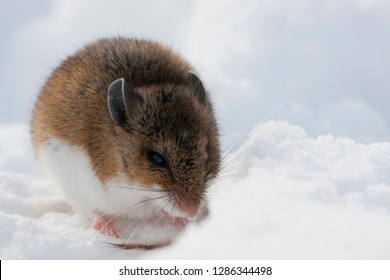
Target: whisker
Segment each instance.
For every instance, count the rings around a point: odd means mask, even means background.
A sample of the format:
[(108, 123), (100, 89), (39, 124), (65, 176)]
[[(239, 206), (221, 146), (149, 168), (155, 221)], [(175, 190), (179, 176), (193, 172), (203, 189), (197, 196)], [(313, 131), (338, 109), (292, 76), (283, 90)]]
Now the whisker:
[(94, 235), (89, 242), (90, 243), (92, 243), (101, 232), (103, 229), (104, 228), (116, 218), (120, 215), (118, 214), (116, 215), (115, 215), (102, 226)]
[[(146, 220), (147, 221), (152, 217), (158, 213), (160, 211), (155, 211), (157, 212), (153, 213), (150, 215), (144, 218), (131, 234), (127, 240), (126, 243), (130, 243), (129, 242), (138, 231), (145, 222), (146, 224)], [(157, 206), (152, 209), (153, 212), (156, 209), (160, 210), (160, 206)], [(128, 230), (129, 226), (126, 228), (126, 232)]]
[[(161, 208), (161, 207), (157, 205), (158, 206), (155, 206), (152, 210), (152, 214), (151, 214), (147, 217), (145, 218), (149, 218), (148, 219), (159, 213), (159, 211), (153, 212), (155, 209), (159, 208), (158, 210), (162, 209)], [(128, 226), (126, 228), (124, 232), (124, 233), (128, 231), (128, 230), (133, 224), (137, 222), (144, 217), (139, 217)], [(165, 199), (168, 197), (166, 196), (164, 196), (162, 197), (159, 198)]]
[[(239, 137), (232, 141), (224, 150), (222, 154), (222, 156), (219, 162), (218, 163), (221, 167), (222, 170), (225, 167), (229, 166), (235, 161), (239, 159), (250, 151), (250, 148), (247, 148), (237, 154), (238, 153), (236, 153), (249, 138), (255, 134), (260, 127), (261, 126), (256, 126), (254, 129), (245, 136)], [(264, 116), (260, 121), (260, 123), (265, 121), (269, 119), (276, 111), (278, 111), (282, 104), (281, 102), (280, 102), (269, 111), (269, 113)]]
[[(158, 225), (162, 225), (162, 221), (164, 220), (164, 216), (163, 215), (159, 215), (159, 216), (151, 225), (151, 227), (154, 229), (156, 229), (160, 226)], [(167, 199), (166, 203), (161, 207), (164, 208), (168, 205), (169, 205), (170, 201)], [(149, 232), (149, 236), (150, 236), (152, 232)], [(164, 228), (165, 226), (166, 225), (162, 226)], [(150, 238), (149, 239), (150, 241)]]
[(230, 158), (226, 158), (223, 163), (222, 161), (221, 164), (222, 168), (226, 166), (226, 167), (231, 165), (234, 161), (236, 161), (241, 158), (249, 152), (251, 151), (251, 148), (247, 147), (249, 148), (243, 148), (242, 151), (237, 152), (239, 153), (232, 154)]
[[(158, 215), (158, 218), (154, 220), (152, 224), (150, 226), (153, 228), (157, 228), (160, 223), (161, 220), (165, 218), (164, 217), (163, 215)], [(166, 201), (165, 204), (159, 209), (163, 209), (170, 203), (168, 197), (165, 197)], [(159, 211), (155, 213), (151, 215), (150, 214), (150, 219), (153, 215), (154, 216), (159, 213)], [(146, 222), (145, 220), (144, 223), (139, 225), (145, 226)], [(153, 231), (149, 231), (149, 236), (151, 235)], [(150, 236), (149, 239), (150, 241)]]
[[(244, 137), (239, 137), (234, 140), (226, 147), (222, 153), (221, 161), (222, 161), (228, 156), (234, 152), (240, 147), (242, 143), (242, 138)], [(234, 143), (234, 147), (233, 145)]]
[(235, 174), (227, 174), (227, 175), (219, 177), (218, 179), (212, 182), (213, 183), (208, 186), (206, 187), (208, 188), (219, 183), (235, 177)]
[[(138, 222), (142, 217), (138, 217), (134, 219), (122, 232), (120, 236), (120, 238), (122, 238), (132, 226)], [(128, 243), (129, 240), (128, 239), (126, 243)]]
[(152, 189), (147, 189), (131, 187), (123, 186), (111, 186), (114, 188), (126, 189), (133, 190), (141, 191), (150, 192), (165, 192), (164, 190)]

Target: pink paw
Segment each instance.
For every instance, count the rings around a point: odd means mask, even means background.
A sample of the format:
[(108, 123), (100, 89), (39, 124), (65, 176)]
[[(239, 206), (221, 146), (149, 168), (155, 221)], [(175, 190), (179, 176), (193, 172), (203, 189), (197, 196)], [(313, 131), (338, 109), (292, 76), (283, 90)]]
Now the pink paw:
[(118, 238), (122, 235), (120, 233), (111, 222), (109, 219), (105, 218), (99, 218), (95, 223), (93, 227), (95, 229), (99, 232), (105, 235), (112, 237)]

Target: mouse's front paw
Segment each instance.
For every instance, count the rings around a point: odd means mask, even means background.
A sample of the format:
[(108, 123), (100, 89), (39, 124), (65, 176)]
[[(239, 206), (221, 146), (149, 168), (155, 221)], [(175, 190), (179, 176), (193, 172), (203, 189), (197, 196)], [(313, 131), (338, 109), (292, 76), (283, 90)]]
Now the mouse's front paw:
[(121, 235), (120, 233), (112, 223), (113, 222), (109, 219), (105, 218), (99, 218), (95, 223), (93, 227), (93, 228), (97, 230), (98, 232), (111, 237), (119, 238)]

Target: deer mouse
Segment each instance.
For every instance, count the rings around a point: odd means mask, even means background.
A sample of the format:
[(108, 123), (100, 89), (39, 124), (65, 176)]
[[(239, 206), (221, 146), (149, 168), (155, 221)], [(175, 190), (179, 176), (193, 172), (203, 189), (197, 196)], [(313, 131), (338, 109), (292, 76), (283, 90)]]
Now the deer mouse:
[[(218, 175), (220, 161), (220, 151), (217, 126), (209, 96), (202, 83), (188, 62), (170, 49), (153, 41), (119, 38), (101, 39), (83, 48), (65, 60), (53, 72), (43, 87), (34, 109), (31, 124), (31, 134), (35, 155), (46, 173), (61, 186), (74, 212), (93, 218), (93, 227), (102, 233), (122, 239), (125, 231), (132, 233), (148, 222), (152, 225), (150, 230), (157, 232), (167, 228), (181, 229), (190, 221), (198, 221), (207, 214), (206, 194), (210, 181)], [(114, 223), (120, 219), (129, 220), (127, 226), (121, 228)]]

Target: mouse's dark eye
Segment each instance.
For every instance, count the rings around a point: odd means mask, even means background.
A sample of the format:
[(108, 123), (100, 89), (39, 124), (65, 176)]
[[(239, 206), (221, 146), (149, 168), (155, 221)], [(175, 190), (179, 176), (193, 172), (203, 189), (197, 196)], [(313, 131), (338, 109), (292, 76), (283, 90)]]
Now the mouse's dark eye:
[(154, 151), (148, 151), (147, 153), (147, 157), (149, 161), (153, 166), (158, 167), (165, 167), (167, 166), (167, 162), (164, 157), (160, 154)]

